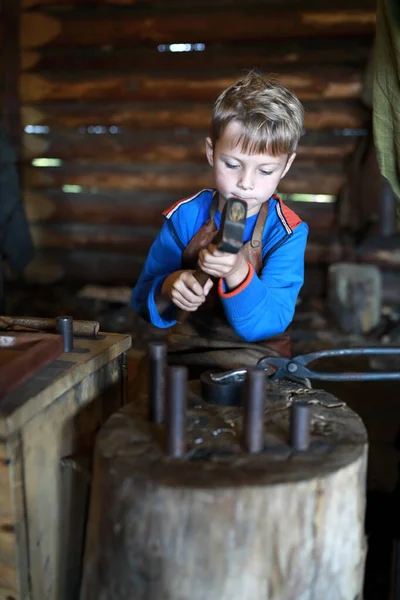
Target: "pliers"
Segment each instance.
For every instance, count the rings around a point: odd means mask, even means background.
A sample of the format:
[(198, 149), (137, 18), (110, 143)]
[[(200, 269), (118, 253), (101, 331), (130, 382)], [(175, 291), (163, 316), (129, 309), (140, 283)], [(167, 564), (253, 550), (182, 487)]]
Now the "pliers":
[(267, 376), (271, 381), (283, 378), (294, 379), (312, 379), (326, 381), (334, 381), (338, 382), (343, 381), (367, 381), (390, 380), (400, 380), (400, 371), (390, 372), (344, 372), (340, 373), (317, 371), (307, 368), (307, 365), (321, 358), (334, 357), (346, 357), (380, 355), (392, 356), (395, 355), (400, 355), (400, 347), (370, 347), (365, 348), (335, 349), (319, 351), (302, 355), (292, 358), (273, 357), (267, 356), (260, 359), (257, 366), (261, 367), (267, 371)]

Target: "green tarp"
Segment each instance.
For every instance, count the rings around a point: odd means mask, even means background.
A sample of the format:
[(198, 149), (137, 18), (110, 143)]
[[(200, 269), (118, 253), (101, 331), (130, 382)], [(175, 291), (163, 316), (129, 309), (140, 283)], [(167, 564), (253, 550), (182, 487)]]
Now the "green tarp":
[(396, 196), (400, 199), (400, 0), (378, 0), (378, 7), (373, 68), (373, 125), (374, 137), (380, 171), (389, 182)]

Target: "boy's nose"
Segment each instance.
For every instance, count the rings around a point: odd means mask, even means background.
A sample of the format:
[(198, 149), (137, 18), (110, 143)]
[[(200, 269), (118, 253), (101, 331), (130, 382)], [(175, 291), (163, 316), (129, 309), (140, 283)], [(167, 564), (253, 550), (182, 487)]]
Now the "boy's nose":
[(248, 190), (253, 189), (254, 185), (251, 176), (249, 174), (241, 176), (243, 177), (238, 181), (238, 187), (244, 190)]

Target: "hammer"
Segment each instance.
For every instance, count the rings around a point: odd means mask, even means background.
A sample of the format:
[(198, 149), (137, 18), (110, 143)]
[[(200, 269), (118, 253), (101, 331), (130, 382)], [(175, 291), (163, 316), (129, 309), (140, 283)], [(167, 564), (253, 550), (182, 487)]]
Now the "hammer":
[[(236, 198), (229, 198), (226, 202), (222, 213), (220, 228), (213, 240), (212, 243), (216, 245), (220, 251), (235, 254), (239, 252), (243, 244), (243, 240), (247, 213), (247, 206), (245, 202)], [(198, 268), (193, 275), (203, 288), (210, 276)], [(184, 322), (188, 316), (190, 311), (178, 310), (178, 322)]]

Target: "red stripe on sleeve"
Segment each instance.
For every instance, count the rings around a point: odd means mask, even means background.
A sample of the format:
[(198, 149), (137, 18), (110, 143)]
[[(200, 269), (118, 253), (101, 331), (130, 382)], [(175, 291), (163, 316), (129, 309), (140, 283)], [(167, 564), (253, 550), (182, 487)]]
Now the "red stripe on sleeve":
[(249, 269), (248, 273), (245, 279), (238, 287), (233, 290), (229, 292), (223, 292), (223, 278), (220, 278), (218, 284), (218, 293), (220, 297), (225, 299), (233, 297), (237, 295), (246, 288), (249, 284), (254, 274), (254, 268), (252, 264), (248, 262)]

